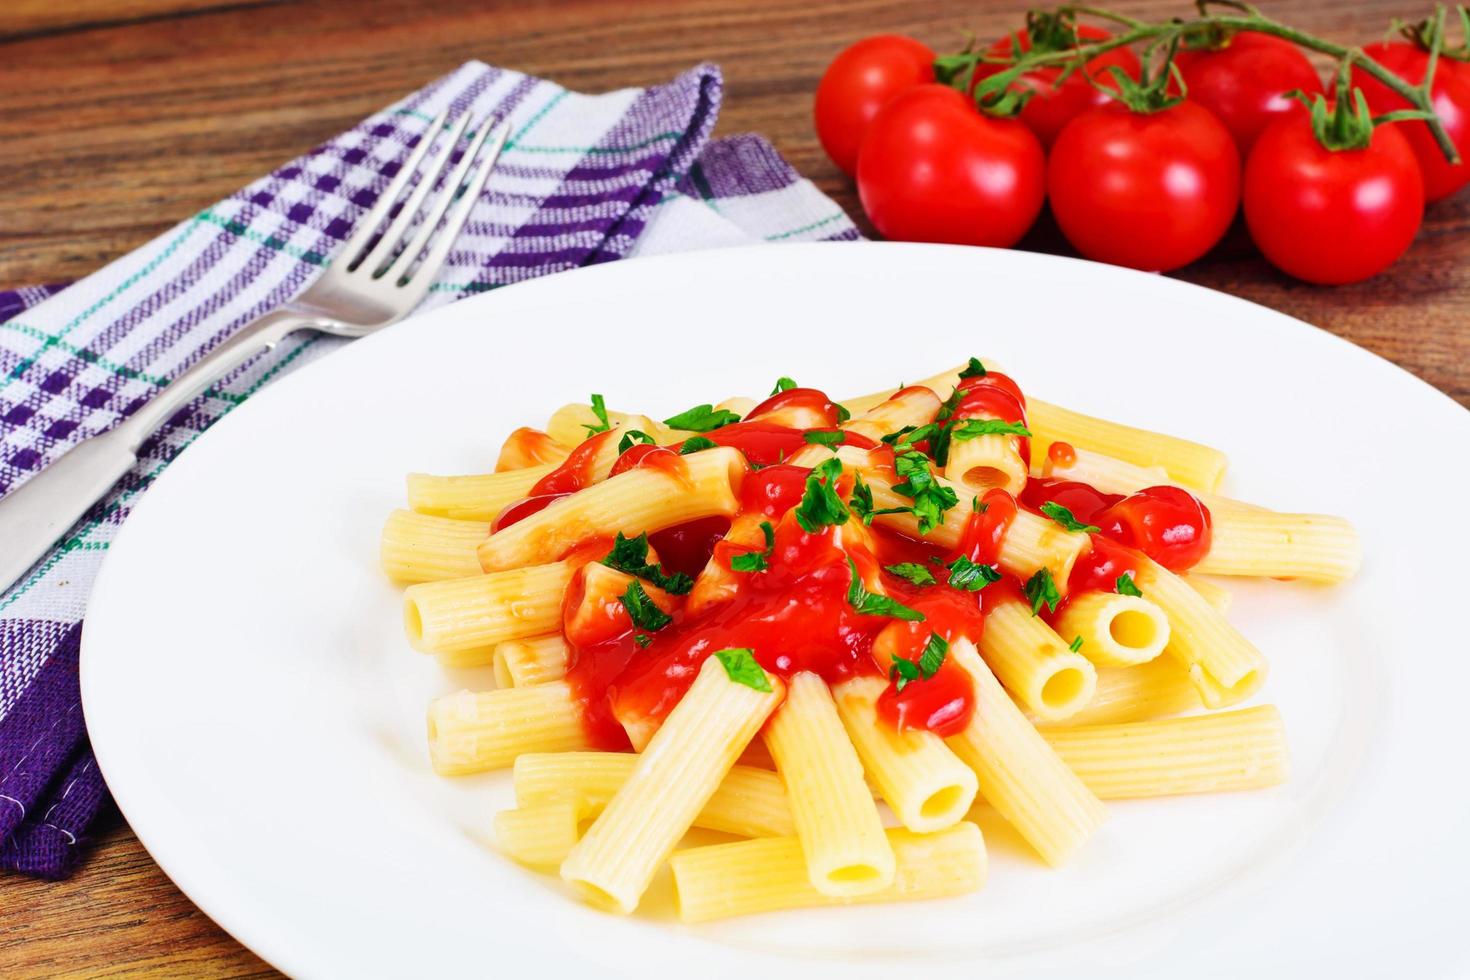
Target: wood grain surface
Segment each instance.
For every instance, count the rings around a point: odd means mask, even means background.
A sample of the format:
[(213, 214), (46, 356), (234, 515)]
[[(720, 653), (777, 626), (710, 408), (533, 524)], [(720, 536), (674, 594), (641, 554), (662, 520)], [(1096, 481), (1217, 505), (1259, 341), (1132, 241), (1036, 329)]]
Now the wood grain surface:
[[(909, 33), (940, 49), (957, 49), (970, 31), (983, 38), (1015, 27), (1024, 3), (881, 0), (497, 0), (432, 4), (414, 0), (324, 0), (296, 3), (160, 0), (5, 0), (0, 3), (0, 287), (77, 279), (427, 81), (472, 57), (550, 77), (572, 88), (591, 91), (656, 83), (703, 59), (721, 64), (727, 85), (718, 134), (758, 130), (863, 224), (853, 187), (822, 155), (810, 124), (811, 94), (825, 63), (847, 42), (880, 30)], [(192, 906), (151, 861), (119, 818), (113, 817), (75, 878), (57, 885), (0, 876), (0, 976), (127, 975), (251, 976), (271, 971)], [(1470, 406), (1470, 193), (1430, 207), (1421, 235), (1407, 256), (1381, 278), (1330, 290), (1291, 282), (1255, 256), (1239, 226), (1211, 255), (1179, 276), (1291, 313), (1379, 353)], [(1392, 17), (1418, 17), (1425, 6), (1386, 0), (1266, 0), (1267, 12), (1337, 40), (1365, 42), (1381, 35)], [(1116, 7), (1155, 18), (1187, 13), (1185, 2), (1137, 0)], [(1067, 252), (1054, 228), (1043, 223), (1023, 247)]]

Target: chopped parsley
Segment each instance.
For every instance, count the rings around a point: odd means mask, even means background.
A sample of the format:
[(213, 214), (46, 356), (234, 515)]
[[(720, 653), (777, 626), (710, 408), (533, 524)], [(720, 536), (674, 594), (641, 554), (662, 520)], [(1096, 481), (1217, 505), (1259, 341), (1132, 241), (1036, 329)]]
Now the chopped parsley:
[(1116, 579), (1115, 586), (1116, 593), (1121, 595), (1138, 597), (1142, 597), (1142, 593), (1134, 581), (1130, 573), (1125, 572)]
[(1031, 431), (1021, 423), (989, 418), (987, 419), (967, 419), (954, 423), (950, 430), (950, 437), (955, 440), (964, 441), (986, 435), (1013, 435), (1031, 437)]
[(896, 691), (902, 692), (909, 683), (919, 680), (926, 680), (934, 676), (942, 666), (947, 656), (949, 645), (938, 633), (931, 632), (928, 642), (916, 661), (894, 656), (890, 670), (890, 679), (894, 682)]
[(691, 453), (711, 448), (715, 448), (719, 445), (714, 441), (702, 436), (692, 436), (684, 441), (679, 451), (679, 455), (687, 455)]
[(641, 648), (645, 648), (652, 642), (653, 637), (647, 634), (639, 633), (635, 633), (633, 637), (635, 643)]
[(922, 621), (926, 618), (918, 611), (903, 605), (890, 597), (869, 592), (864, 586), (852, 558), (847, 558), (852, 575), (847, 598), (849, 603), (857, 613), (864, 615), (886, 616), (907, 621)]
[(980, 360), (974, 357), (969, 357), (967, 366), (960, 371), (959, 376), (961, 380), (967, 379), (973, 377), (984, 377), (988, 372)]
[(648, 550), (648, 538), (646, 532), (633, 539), (626, 538), (620, 531), (616, 536), (612, 551), (600, 561), (607, 566), (645, 580), (670, 593), (678, 595), (686, 594), (692, 589), (693, 579), (684, 573), (665, 574), (660, 564), (649, 564), (647, 560)]
[(1069, 645), (1069, 649), (1073, 652), (1079, 651), (1083, 645), (1083, 638), (1078, 634)]
[(768, 676), (755, 659), (751, 648), (729, 648), (717, 651), (713, 654), (724, 668), (731, 681), (743, 685), (760, 692), (771, 692), (772, 688)]
[(834, 403), (837, 414), (837, 420), (839, 424), (848, 421), (851, 417), (851, 412), (846, 407), (839, 403)]
[(849, 517), (848, 510), (837, 493), (835, 484), (843, 469), (840, 459), (831, 458), (816, 466), (807, 477), (804, 494), (795, 511), (796, 520), (807, 533), (816, 533), (821, 527), (845, 524)]
[(1085, 533), (1096, 532), (1101, 529), (1097, 526), (1084, 523), (1076, 519), (1070, 509), (1056, 502), (1049, 501), (1041, 505), (1040, 511), (1059, 525), (1070, 532), (1081, 532)]
[(949, 573), (947, 584), (951, 587), (965, 591), (978, 591), (1001, 579), (1001, 574), (994, 566), (976, 563), (962, 554), (947, 566)]
[(628, 430), (619, 441), (617, 449), (620, 455), (636, 444), (655, 444), (655, 440), (646, 433), (639, 430)]
[(773, 396), (779, 393), (798, 387), (796, 382), (792, 378), (785, 376), (781, 376), (777, 381), (770, 394)]
[(1046, 605), (1049, 611), (1054, 612), (1061, 599), (1059, 591), (1049, 569), (1043, 566), (1028, 579), (1023, 588), (1023, 592), (1031, 604), (1032, 616), (1038, 615), (1042, 604)]
[(944, 512), (958, 504), (957, 495), (953, 488), (938, 482), (931, 473), (929, 457), (922, 453), (913, 450), (895, 457), (895, 472), (906, 479), (892, 487), (894, 491), (913, 500), (911, 509), (917, 520), (920, 535), (927, 535), (934, 527), (943, 522)]
[(592, 412), (599, 421), (597, 425), (583, 424), (589, 438), (593, 435), (610, 430), (611, 426), (603, 395), (594, 393), (590, 395), (590, 401)]
[(672, 622), (672, 618), (655, 604), (647, 594), (638, 580), (634, 579), (629, 584), (622, 597), (622, 602), (634, 626), (639, 629), (654, 632), (667, 626)]
[(711, 404), (702, 404), (664, 420), (664, 424), (672, 428), (698, 432), (707, 432), (740, 421), (741, 415), (725, 409), (715, 409)]
[(916, 585), (928, 585), (937, 583), (934, 577), (926, 566), (916, 563), (909, 562), (885, 566), (885, 570)]
[(820, 430), (808, 430), (803, 433), (803, 438), (806, 443), (824, 446), (829, 448), (833, 448), (844, 443), (846, 434), (843, 430), (824, 431)]
[(765, 541), (765, 548), (761, 551), (753, 551), (733, 556), (730, 560), (730, 566), (733, 571), (748, 572), (762, 571), (768, 569), (768, 560), (773, 553), (774, 541), (774, 532), (770, 521), (762, 521), (760, 525)]

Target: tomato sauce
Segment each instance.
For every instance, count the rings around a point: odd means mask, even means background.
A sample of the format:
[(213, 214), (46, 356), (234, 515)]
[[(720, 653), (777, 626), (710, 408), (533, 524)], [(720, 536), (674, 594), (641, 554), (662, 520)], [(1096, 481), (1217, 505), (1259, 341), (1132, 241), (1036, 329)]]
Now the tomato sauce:
[[(1026, 403), (1024, 395), (1014, 381), (1007, 376), (997, 372), (990, 372), (982, 376), (963, 379), (955, 389), (962, 394), (952, 413), (954, 420), (978, 419), (996, 419), (1026, 426)], [(1030, 439), (1023, 436), (1012, 436), (1021, 459), (1029, 468), (1030, 462)]]
[[(1022, 495), (1022, 504), (1038, 512), (1045, 503), (1052, 502), (1066, 507), (1078, 521), (1099, 527), (1093, 535), (1095, 550), (1100, 538), (1139, 551), (1171, 571), (1182, 572), (1198, 563), (1209, 551), (1211, 536), (1211, 517), (1207, 507), (1185, 489), (1171, 486), (1150, 487), (1129, 495), (1103, 493), (1087, 484), (1074, 481), (1031, 479)], [(1072, 578), (1087, 566), (1080, 560)]]

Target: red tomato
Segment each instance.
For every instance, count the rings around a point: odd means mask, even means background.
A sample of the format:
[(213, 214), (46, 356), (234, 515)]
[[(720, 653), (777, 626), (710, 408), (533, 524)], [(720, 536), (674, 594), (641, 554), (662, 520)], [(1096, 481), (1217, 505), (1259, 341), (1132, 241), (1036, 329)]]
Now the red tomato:
[(934, 81), (933, 63), (936, 54), (920, 41), (897, 35), (877, 35), (859, 41), (842, 51), (826, 69), (817, 88), (814, 110), (815, 124), (819, 140), (830, 159), (850, 177), (855, 174), (862, 137), (873, 118), (888, 100), (903, 90)]
[(1297, 89), (1311, 95), (1324, 92), (1317, 71), (1299, 47), (1281, 38), (1257, 32), (1242, 32), (1232, 35), (1221, 48), (1181, 51), (1174, 60), (1186, 85), (1188, 99), (1208, 108), (1229, 130), (1244, 156), (1262, 130), (1280, 114), (1306, 110), (1300, 101), (1285, 94)]
[[(1425, 122), (1406, 121), (1393, 124), (1407, 139), (1422, 171), (1425, 201), (1435, 201), (1451, 195), (1470, 181), (1470, 72), (1442, 58), (1436, 70), (1432, 91), (1432, 105), (1461, 156), (1461, 163), (1451, 165), (1438, 145)], [(1394, 74), (1415, 86), (1422, 83), (1427, 67), (1428, 53), (1416, 45), (1397, 41), (1366, 44), (1363, 51)], [(1353, 84), (1361, 88), (1374, 115), (1411, 107), (1409, 102), (1355, 65), (1352, 77)]]
[(1211, 540), (1211, 522), (1209, 512), (1191, 493), (1174, 486), (1156, 486), (1139, 491), (1114, 503), (1096, 515), (1092, 520), (1108, 538), (1141, 551), (1166, 568), (1178, 572), (1197, 564), (1209, 551)]
[(1022, 237), (1037, 217), (1045, 196), (1045, 157), (1040, 144), (1030, 130), (1015, 120), (985, 116), (959, 91), (933, 83), (903, 92), (886, 105), (870, 126), (859, 156), (857, 179), (859, 195), (867, 215), (882, 234), (891, 239), (1009, 247)]
[[(1139, 77), (1140, 63), (1133, 51), (1123, 46), (1101, 54), (1087, 61), (1086, 74), (1074, 72), (1058, 85), (1061, 67), (1041, 67), (1021, 75), (1012, 86), (1013, 90), (1034, 92), (1018, 116), (1038, 137), (1046, 148), (1050, 148), (1065, 125), (1084, 110), (1108, 103), (1112, 99), (1088, 80), (1088, 76), (1107, 85), (1114, 82), (1109, 66), (1118, 66), (1135, 79)], [(1091, 42), (1112, 37), (1109, 32), (1096, 26), (1084, 24), (1076, 27), (1080, 40)], [(1012, 36), (995, 41), (986, 52), (992, 57), (1011, 58), (1014, 45)], [(980, 63), (976, 75), (976, 82), (1005, 69), (1005, 65)], [(1032, 39), (1026, 30), (1018, 32), (1021, 52), (1032, 50)]]
[(1090, 110), (1074, 119), (1063, 131), (1051, 151), (1047, 185), (1053, 212), (1066, 238), (1087, 258), (1148, 270), (1160, 271), (1178, 268), (1204, 255), (1224, 234), (1233, 219), (1240, 197), (1240, 156), (1228, 131), (1208, 110), (1186, 101), (1152, 113), (1136, 113), (1118, 103)]
[(1424, 198), (1419, 168), (1409, 143), (1396, 126), (1376, 126), (1367, 149), (1333, 151), (1321, 145), (1307, 117), (1291, 115), (1278, 120), (1261, 133), (1247, 161), (1244, 182), (1244, 213), (1252, 238), (1270, 263), (1294, 277), (1318, 284), (1342, 284), (1366, 279), (1387, 268), (1406, 250), (1421, 224)]

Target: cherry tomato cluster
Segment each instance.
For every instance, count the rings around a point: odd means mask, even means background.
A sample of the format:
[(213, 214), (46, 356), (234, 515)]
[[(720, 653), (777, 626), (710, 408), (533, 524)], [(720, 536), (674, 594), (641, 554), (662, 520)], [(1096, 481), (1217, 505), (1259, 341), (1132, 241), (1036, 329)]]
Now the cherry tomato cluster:
[[(1470, 178), (1470, 50), (1444, 48), (1442, 21), (1404, 29), (1404, 38), (1344, 52), (1335, 87), (1326, 88), (1301, 45), (1332, 52), (1332, 46), (1255, 14), (1152, 25), (1119, 16), (1119, 31), (1077, 23), (1074, 10), (1029, 12), (1024, 28), (980, 50), (941, 58), (918, 40), (894, 35), (867, 37), (840, 53), (819, 82), (815, 106), (816, 132), (832, 161), (856, 180), (860, 200), (874, 226), (889, 239), (1010, 247), (1026, 235), (1047, 202), (1062, 233), (1086, 258), (1161, 272), (1192, 263), (1216, 245), (1242, 210), (1252, 239), (1267, 259), (1286, 273), (1312, 283), (1335, 284), (1362, 280), (1386, 269), (1408, 248), (1421, 224), (1425, 204), (1457, 192)], [(1128, 44), (1134, 37), (1169, 41), (1145, 46), (1145, 65)]]

